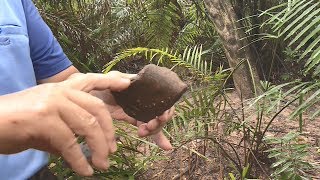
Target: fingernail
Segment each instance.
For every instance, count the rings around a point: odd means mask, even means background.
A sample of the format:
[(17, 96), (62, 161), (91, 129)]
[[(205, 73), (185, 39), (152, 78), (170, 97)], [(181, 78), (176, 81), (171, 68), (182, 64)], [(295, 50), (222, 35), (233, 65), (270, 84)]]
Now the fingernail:
[(116, 147), (117, 147), (117, 141), (115, 137), (112, 143), (113, 146)]
[(109, 163), (108, 160), (105, 160), (103, 163), (104, 168), (106, 171), (109, 167)]
[(111, 153), (115, 153), (117, 150), (117, 143), (115, 142), (112, 143)]
[(113, 154), (114, 153), (116, 152), (117, 148), (117, 142), (115, 137), (110, 143), (109, 145), (110, 149), (109, 147), (109, 152)]
[(130, 83), (130, 79), (123, 78), (122, 77), (120, 81), (123, 83), (129, 84)]
[(132, 79), (137, 77), (137, 74), (130, 74), (128, 75), (129, 79)]
[(94, 170), (93, 169), (89, 164), (88, 168), (88, 172), (91, 176), (94, 172)]

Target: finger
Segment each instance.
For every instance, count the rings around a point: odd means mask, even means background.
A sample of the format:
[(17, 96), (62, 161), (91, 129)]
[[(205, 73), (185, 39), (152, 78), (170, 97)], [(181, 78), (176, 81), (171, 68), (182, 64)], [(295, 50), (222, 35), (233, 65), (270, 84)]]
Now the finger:
[(161, 149), (166, 150), (171, 150), (172, 148), (172, 146), (170, 142), (163, 133), (161, 130), (159, 133), (158, 131), (158, 133), (151, 136), (153, 140)]
[[(153, 140), (161, 149), (166, 150), (171, 150), (172, 148), (172, 146), (170, 142), (165, 136), (162, 132), (161, 129), (158, 133), (151, 135), (151, 136)], [(140, 124), (138, 131), (138, 135), (142, 137), (149, 135), (150, 135), (150, 131), (147, 130), (146, 125), (147, 124), (142, 124), (141, 126)]]
[(74, 88), (82, 91), (89, 92), (93, 90), (104, 90), (109, 89), (113, 91), (120, 91), (126, 89), (130, 84), (130, 79), (134, 77), (136, 75), (130, 74), (126, 74), (116, 71), (111, 71), (110, 73), (104, 74), (93, 73), (85, 74), (81, 74), (60, 83), (62, 84), (62, 85)]
[(147, 127), (148, 131), (152, 134), (158, 133), (172, 117), (174, 113), (174, 107), (171, 107), (170, 109), (166, 111), (160, 116), (155, 119), (152, 120), (147, 123)]
[(175, 111), (175, 107), (174, 106), (169, 109), (170, 110), (165, 111), (165, 113), (157, 118), (163, 123), (165, 123), (169, 121), (173, 116)]
[(162, 130), (162, 127), (160, 126), (157, 128), (153, 130), (151, 130), (149, 129), (147, 124), (146, 123), (142, 123), (144, 124), (138, 125), (138, 136), (143, 137), (149, 136), (157, 133)]
[(124, 121), (131, 124), (135, 126), (137, 126), (137, 120), (133, 118), (126, 114), (120, 106), (119, 105), (118, 109), (111, 114), (112, 117), (117, 120)]
[(106, 170), (109, 166), (108, 162), (106, 158), (109, 154), (108, 145), (105, 139), (104, 133), (100, 125), (95, 116), (94, 116), (73, 102), (70, 101), (68, 102), (61, 103), (60, 115), (62, 118), (73, 132), (80, 136), (84, 136), (88, 145), (89, 145), (92, 155), (92, 161), (94, 166), (100, 169)]
[(117, 148), (115, 138), (115, 131), (113, 125), (112, 119), (109, 112), (108, 111), (106, 106), (103, 101), (87, 93), (86, 93), (79, 91), (70, 91), (67, 96), (69, 99), (87, 111), (94, 116), (95, 116), (98, 123), (102, 129), (105, 139), (109, 148), (109, 153), (113, 153), (115, 152)]
[(52, 124), (50, 128), (54, 129), (54, 131), (46, 131), (44, 136), (48, 136), (50, 133), (49, 137), (50, 143), (53, 147), (54, 151), (58, 151), (59, 153), (76, 173), (83, 176), (90, 176), (93, 174), (93, 170), (86, 159), (81, 150), (76, 138), (73, 134), (73, 133), (63, 121), (59, 120), (53, 120), (54, 124)]
[(155, 119), (154, 119), (148, 122), (146, 128), (147, 126), (148, 131), (151, 132), (158, 130), (159, 131), (164, 125), (164, 123), (160, 122), (161, 121), (157, 118)]
[[(138, 74), (133, 74), (123, 73), (119, 72), (121, 73), (119, 75), (123, 78), (132, 79), (136, 77), (137, 75)], [(113, 72), (120, 73), (116, 71), (112, 71), (108, 73), (115, 73)]]
[(151, 135), (151, 132), (149, 131), (146, 123), (145, 123), (141, 125), (138, 125), (138, 136), (141, 137), (145, 137)]

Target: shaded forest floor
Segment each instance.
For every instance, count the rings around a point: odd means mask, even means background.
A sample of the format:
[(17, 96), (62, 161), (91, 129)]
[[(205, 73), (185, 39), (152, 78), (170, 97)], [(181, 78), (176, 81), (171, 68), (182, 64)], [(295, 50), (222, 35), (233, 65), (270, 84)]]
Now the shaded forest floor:
[[(169, 152), (164, 152), (163, 156), (167, 159), (155, 162), (143, 173), (137, 178), (140, 180), (165, 180), (181, 180), (188, 179), (201, 180), (222, 179), (226, 178), (229, 179), (228, 173), (234, 172), (234, 169), (230, 168), (230, 162), (226, 160), (221, 152), (212, 146), (208, 145), (208, 141), (197, 139), (187, 143), (182, 147), (176, 148)], [(304, 122), (302, 135), (298, 137), (300, 142), (307, 143), (311, 146), (310, 156), (309, 154), (307, 161), (320, 165), (320, 130), (320, 119), (310, 120), (307, 116), (303, 116)], [(299, 128), (298, 121), (288, 119), (293, 109), (289, 107), (280, 114), (277, 117), (270, 127), (267, 133), (268, 136), (281, 137), (291, 131), (297, 132)], [(269, 179), (272, 172), (270, 168), (272, 161), (268, 159), (266, 154), (260, 156), (262, 157), (257, 157), (259, 162), (253, 168), (253, 174), (255, 178), (264, 179)], [(241, 132), (233, 133), (226, 135), (222, 135), (225, 131), (223, 122), (220, 124), (210, 132), (216, 137), (223, 136), (223, 138), (234, 144), (239, 144), (242, 136)], [(236, 111), (241, 111), (240, 100), (235, 93), (231, 93), (228, 95), (232, 102), (233, 107), (236, 107)], [(246, 114), (253, 125), (256, 118), (254, 112), (247, 112)], [(314, 179), (320, 179), (320, 172), (309, 172)], [(191, 152), (190, 149), (203, 154), (206, 158), (199, 156), (195, 153)], [(241, 160), (243, 154), (242, 150), (237, 149)], [(263, 126), (267, 126), (268, 118), (266, 118)], [(315, 106), (315, 110), (320, 108)], [(233, 151), (230, 148), (229, 151)]]

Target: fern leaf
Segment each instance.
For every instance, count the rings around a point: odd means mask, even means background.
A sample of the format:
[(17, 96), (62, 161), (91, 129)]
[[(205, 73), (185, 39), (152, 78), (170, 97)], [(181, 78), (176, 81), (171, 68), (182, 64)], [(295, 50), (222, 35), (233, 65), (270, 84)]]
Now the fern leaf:
[[(293, 17), (301, 11), (303, 12), (288, 25), (281, 31), (280, 36), (284, 35), (290, 29), (294, 26), (300, 21), (306, 17), (304, 16), (311, 14), (309, 15), (313, 15), (314, 16), (308, 16), (308, 20), (316, 15), (317, 15), (317, 11), (314, 12), (310, 14), (310, 12), (312, 12), (314, 8), (315, 8), (320, 4), (318, 3), (317, 3), (313, 5), (306, 10), (304, 10), (302, 9), (310, 3), (306, 3), (306, 4), (299, 8), (293, 13), (291, 15), (285, 22), (290, 22)], [(279, 26), (277, 29), (280, 28)], [(312, 3), (312, 1), (309, 2)], [(300, 26), (300, 23), (299, 24)]]
[[(301, 58), (303, 58), (309, 53), (313, 50), (313, 48), (317, 46), (319, 44), (320, 40), (320, 36), (318, 36), (317, 39), (312, 42), (301, 56)], [(320, 32), (320, 29), (318, 29), (318, 32)]]
[[(320, 31), (320, 2), (313, 0), (296, 0), (291, 3), (293, 4), (287, 6), (287, 8), (274, 15), (271, 15), (271, 17), (267, 22), (267, 24), (273, 24), (272, 29), (279, 34), (274, 36), (274, 37), (278, 38), (283, 36), (285, 41), (286, 40), (292, 39), (289, 44), (289, 46), (293, 46), (295, 44), (299, 44), (295, 47), (295, 51), (303, 51), (303, 52), (298, 61), (305, 58), (308, 54), (309, 57), (305, 64), (305, 73), (309, 73), (312, 69), (314, 75), (318, 75), (320, 67), (319, 68), (320, 61), (318, 57), (320, 49), (319, 50), (320, 39), (319, 35)], [(268, 14), (269, 10), (268, 10), (263, 14)], [(266, 36), (267, 39), (273, 36), (270, 36)]]
[(314, 104), (320, 101), (320, 98), (318, 98), (320, 94), (320, 90), (318, 90), (314, 93), (306, 100), (290, 115), (290, 119), (291, 118), (295, 117), (300, 114), (304, 111), (310, 107)]
[(179, 54), (175, 51), (171, 50), (170, 52), (168, 48), (163, 50), (157, 49), (152, 49), (139, 47), (126, 50), (119, 54), (111, 61), (105, 65), (104, 70), (105, 73), (110, 71), (115, 65), (121, 61), (126, 59), (126, 58), (134, 56), (138, 54), (142, 54), (151, 62), (157, 61), (157, 64), (163, 64), (166, 60), (177, 65), (186, 67), (190, 69), (200, 76), (204, 77), (206, 79), (211, 79), (212, 71), (212, 62), (210, 66), (207, 65), (208, 63), (202, 59), (202, 46), (198, 47), (196, 46), (193, 48), (186, 48), (183, 53), (183, 55)]
[[(309, 34), (307, 34), (309, 35), (305, 37), (295, 49), (295, 51), (299, 50), (303, 46), (314, 37), (315, 37), (316, 34), (320, 32), (320, 31), (319, 29), (315, 29)], [(320, 19), (318, 19), (318, 24), (320, 21)], [(301, 58), (305, 57), (304, 56), (303, 54)]]
[[(313, 2), (310, 1), (306, 3), (304, 2), (308, 0), (305, 0), (301, 1), (295, 5), (291, 10), (290, 8), (290, 12), (288, 9), (285, 9), (281, 12), (278, 14), (283, 14), (284, 12), (284, 16), (282, 18), (281, 16), (280, 22), (279, 20), (276, 24), (275, 22), (274, 26), (271, 28), (275, 30), (273, 31), (278, 31), (284, 24), (292, 18), (299, 12), (304, 8), (308, 6), (308, 5)], [(303, 4), (305, 5), (302, 5)]]
[[(303, 21), (298, 23), (294, 29), (292, 29), (290, 33), (287, 33), (289, 34), (285, 37), (285, 41), (286, 40), (291, 37), (298, 32), (299, 29), (309, 22), (309, 20), (313, 19), (313, 18), (317, 16), (315, 15), (318, 15), (320, 11), (320, 9), (318, 9), (314, 11), (306, 17)], [(317, 18), (312, 22), (314, 23), (313, 25), (312, 23), (308, 25), (311, 27), (317, 23)], [(318, 23), (319, 21), (319, 19), (320, 15), (318, 18)], [(304, 30), (304, 32), (307, 32), (307, 30)]]
[[(300, 38), (310, 30), (312, 30), (314, 26), (315, 25), (320, 22), (320, 16), (317, 17), (309, 24), (297, 35), (296, 36), (289, 44), (290, 47), (292, 45)], [(298, 49), (306, 43), (309, 39), (315, 35), (315, 34), (312, 33), (316, 33), (319, 31), (316, 29), (315, 28), (314, 32), (313, 32), (308, 35), (309, 37), (300, 47), (300, 45), (296, 48)], [(292, 36), (294, 34), (290, 34), (290, 36), (288, 35), (285, 39), (285, 40)], [(292, 33), (295, 33), (293, 30)]]

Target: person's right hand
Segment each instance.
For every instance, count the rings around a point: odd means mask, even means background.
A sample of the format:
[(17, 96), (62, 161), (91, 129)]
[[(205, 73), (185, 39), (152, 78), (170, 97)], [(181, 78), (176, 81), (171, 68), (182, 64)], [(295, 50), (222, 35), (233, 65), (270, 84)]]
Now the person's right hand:
[(82, 152), (78, 143), (75, 135), (84, 136), (92, 154), (92, 164), (99, 169), (108, 169), (107, 155), (116, 151), (116, 144), (114, 136), (114, 131), (112, 123), (112, 119), (103, 101), (89, 94), (92, 89), (101, 90), (109, 89), (115, 91), (119, 91), (127, 88), (130, 84), (130, 80), (125, 78), (121, 78), (121, 73), (115, 73), (111, 72), (105, 75), (101, 74), (80, 74), (60, 83), (43, 84), (20, 92), (2, 96), (0, 96), (0, 154), (7, 154), (17, 153), (30, 148), (46, 151), (55, 154), (60, 155), (64, 158), (74, 171), (81, 175), (87, 176), (92, 175), (93, 171)]

